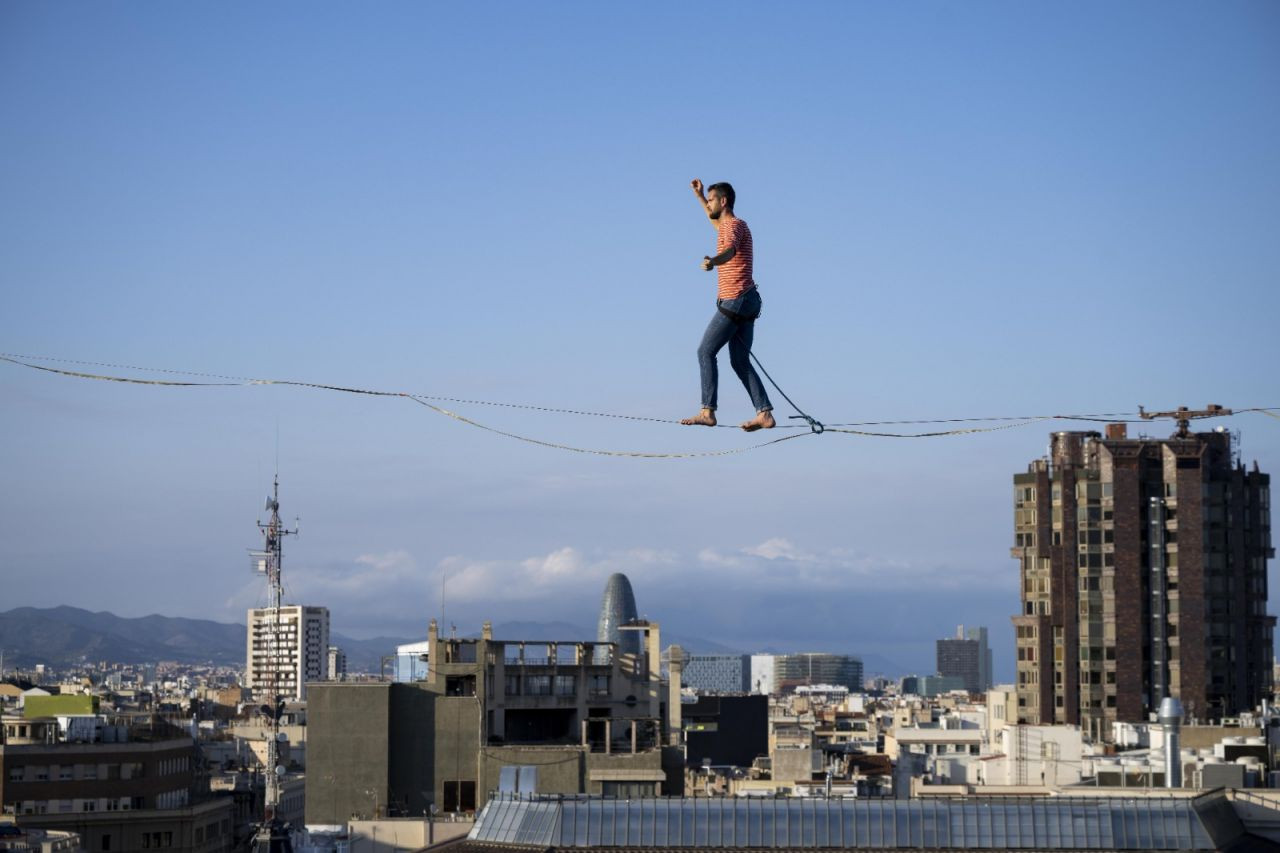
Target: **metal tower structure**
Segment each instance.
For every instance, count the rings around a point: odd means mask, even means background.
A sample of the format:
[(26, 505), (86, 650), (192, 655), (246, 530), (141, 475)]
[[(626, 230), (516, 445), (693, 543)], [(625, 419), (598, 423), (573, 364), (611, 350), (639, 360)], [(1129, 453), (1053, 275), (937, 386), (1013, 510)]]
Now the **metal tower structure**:
[(279, 690), (282, 642), (281, 631), (281, 610), (283, 594), (282, 571), (282, 540), (286, 535), (297, 535), (297, 529), (287, 530), (279, 517), (278, 474), (273, 481), (273, 493), (266, 498), (264, 509), (271, 512), (268, 522), (256, 522), (264, 538), (264, 550), (252, 553), (255, 569), (266, 576), (268, 582), (270, 615), (265, 639), (271, 676), (269, 702), (264, 708), (271, 723), (271, 731), (267, 748), (263, 818), (254, 836), (253, 847), (256, 853), (293, 853), (287, 825), (276, 815), (280, 803), (281, 783), (285, 770), (279, 761), (280, 719), (285, 704)]

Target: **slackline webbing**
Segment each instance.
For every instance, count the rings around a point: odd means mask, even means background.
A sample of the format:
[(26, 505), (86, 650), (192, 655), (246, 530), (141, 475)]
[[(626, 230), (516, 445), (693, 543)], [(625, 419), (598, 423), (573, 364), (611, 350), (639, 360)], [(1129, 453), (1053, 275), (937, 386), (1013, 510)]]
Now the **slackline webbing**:
[[(792, 406), (807, 425), (778, 425), (779, 429), (810, 429), (755, 444), (723, 450), (667, 453), (586, 448), (527, 436), (487, 425), (437, 404), (442, 402), (667, 424), (679, 424), (678, 420), (612, 413), (381, 390), (309, 381), (245, 377), (162, 368), (151, 368), (0, 352), (0, 361), (47, 373), (80, 379), (152, 386), (189, 388), (270, 385), (298, 387), (369, 396), (404, 398), (461, 423), (504, 437), (539, 446), (583, 454), (650, 459), (684, 459), (729, 456), (827, 432), (865, 437), (890, 438), (929, 438), (964, 435), (1011, 429), (1049, 420), (1117, 423), (1144, 423), (1149, 421), (1135, 419), (1136, 413), (1104, 413), (889, 420), (823, 424), (800, 409), (774, 381), (753, 353), (752, 358), (774, 387)], [(196, 380), (154, 379), (63, 369), (34, 362), (50, 362), (104, 367), (200, 378)], [(859, 429), (868, 426), (949, 424), (984, 423), (993, 425), (960, 427), (924, 432), (904, 433)], [(1280, 406), (1232, 408), (1233, 413), (1257, 412), (1280, 420)]]

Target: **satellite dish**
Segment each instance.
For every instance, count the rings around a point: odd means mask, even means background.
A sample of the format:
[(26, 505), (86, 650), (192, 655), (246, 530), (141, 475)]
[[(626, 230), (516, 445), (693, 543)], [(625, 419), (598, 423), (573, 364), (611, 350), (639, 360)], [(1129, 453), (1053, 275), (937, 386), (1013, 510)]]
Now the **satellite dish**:
[(277, 777), (283, 777), (286, 773), (286, 768), (282, 765), (277, 765), (275, 768), (275, 773)]
[(288, 736), (285, 732), (281, 732), (277, 734), (277, 741), (282, 742), (288, 742)]

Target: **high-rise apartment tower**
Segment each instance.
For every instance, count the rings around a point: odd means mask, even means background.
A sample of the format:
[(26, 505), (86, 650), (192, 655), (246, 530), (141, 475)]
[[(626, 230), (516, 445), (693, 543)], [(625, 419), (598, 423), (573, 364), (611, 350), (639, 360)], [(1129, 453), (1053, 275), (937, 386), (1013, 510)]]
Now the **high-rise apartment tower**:
[(1269, 475), (1246, 468), (1233, 457), (1231, 435), (1224, 431), (1184, 434), (1165, 439), (1128, 439), (1124, 425), (1108, 425), (1106, 438), (1095, 432), (1059, 432), (1052, 435), (1049, 455), (1014, 476), (1014, 557), (1020, 561), (1021, 613), (1012, 619), (1016, 632), (1018, 721), (1077, 724), (1096, 739), (1110, 738), (1112, 721), (1144, 721), (1166, 694), (1179, 698), (1189, 718), (1209, 721), (1250, 709), (1271, 693), (1274, 616), (1267, 615), (1267, 560), (1274, 555), (1270, 535)]
[[(305, 700), (305, 686), (308, 681), (322, 681), (328, 677), (330, 619), (327, 607), (284, 605), (279, 610), (280, 625), (277, 631), (272, 631), (272, 608), (256, 608), (248, 611), (247, 663), (246, 686), (255, 691), (255, 697), (273, 689), (272, 670), (278, 670), (278, 695), (289, 700)], [(278, 636), (278, 648), (273, 648), (272, 636)]]

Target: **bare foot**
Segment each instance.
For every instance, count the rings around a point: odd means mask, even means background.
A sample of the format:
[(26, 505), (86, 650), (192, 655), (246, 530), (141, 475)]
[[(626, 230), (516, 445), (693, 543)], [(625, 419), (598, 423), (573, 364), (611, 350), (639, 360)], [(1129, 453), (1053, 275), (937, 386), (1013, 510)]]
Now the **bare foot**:
[(693, 417), (683, 419), (679, 422), (684, 425), (700, 425), (712, 427), (716, 426), (717, 422), (713, 410), (703, 408), (699, 414)]
[(751, 432), (763, 429), (770, 429), (775, 427), (776, 423), (770, 411), (760, 411), (755, 418), (742, 424), (741, 427), (744, 431)]

